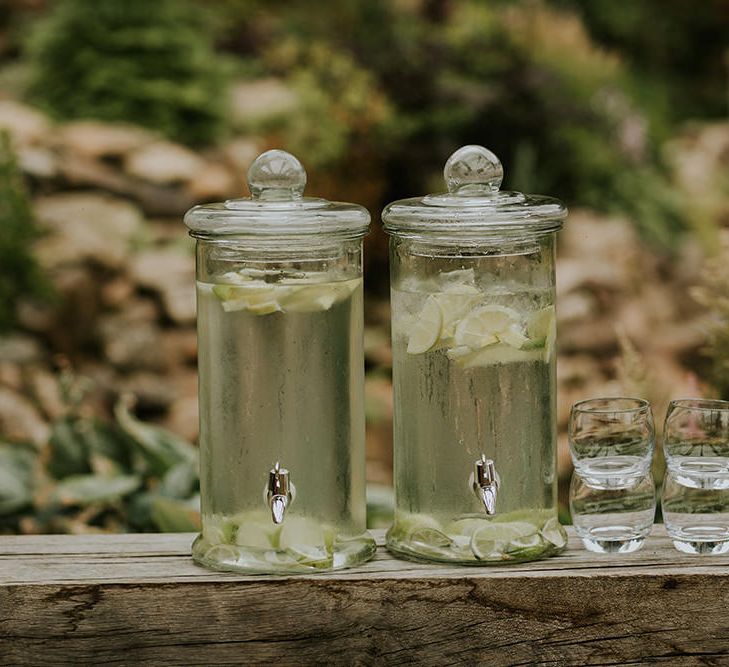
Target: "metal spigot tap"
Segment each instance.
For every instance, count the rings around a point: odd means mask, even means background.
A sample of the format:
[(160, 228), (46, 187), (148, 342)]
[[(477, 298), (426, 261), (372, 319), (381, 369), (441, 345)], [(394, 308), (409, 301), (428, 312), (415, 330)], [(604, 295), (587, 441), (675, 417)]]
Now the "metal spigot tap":
[(276, 462), (274, 466), (269, 473), (269, 478), (267, 490), (267, 501), (271, 510), (272, 521), (276, 524), (281, 524), (284, 519), (285, 513), (292, 500), (291, 486), (290, 481), (289, 471), (280, 467), (280, 463)]
[(496, 514), (496, 502), (499, 484), (493, 460), (487, 459), (483, 453), (475, 463), (473, 490), (482, 502), (488, 515), (492, 515)]

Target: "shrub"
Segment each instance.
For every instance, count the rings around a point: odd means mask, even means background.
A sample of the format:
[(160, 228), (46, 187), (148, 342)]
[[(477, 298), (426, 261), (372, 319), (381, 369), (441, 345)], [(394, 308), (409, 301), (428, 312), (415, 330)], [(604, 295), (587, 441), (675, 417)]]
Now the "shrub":
[(32, 214), (29, 198), (24, 186), (7, 133), (0, 132), (0, 331), (10, 329), (15, 322), (17, 300), (22, 296), (42, 298), (47, 296), (50, 290), (45, 276), (32, 255), (32, 243), (39, 233)]
[(209, 143), (218, 136), (223, 126), (226, 63), (213, 52), (211, 37), (200, 10), (185, 0), (126, 0), (122, 3), (115, 0), (60, 0), (51, 14), (38, 25), (29, 42), (29, 53), (32, 69), (30, 93), (38, 104), (60, 119), (83, 118), (132, 122), (157, 130), (172, 138), (191, 144)]

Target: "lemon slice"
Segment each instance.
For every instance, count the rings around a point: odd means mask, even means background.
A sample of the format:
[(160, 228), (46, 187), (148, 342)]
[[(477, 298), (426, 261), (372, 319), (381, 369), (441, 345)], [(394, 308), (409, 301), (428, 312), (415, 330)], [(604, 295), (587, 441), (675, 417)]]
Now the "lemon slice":
[(427, 299), (423, 308), (416, 320), (410, 335), (407, 350), (408, 354), (420, 354), (429, 351), (436, 343), (440, 337), (442, 322), (442, 314), (438, 303), (434, 296), (430, 295)]
[(556, 518), (551, 518), (545, 523), (540, 532), (543, 538), (557, 548), (560, 549), (564, 547), (567, 541), (566, 533), (564, 529)]
[(337, 300), (338, 294), (332, 285), (304, 285), (302, 286), (291, 286), (291, 292), (281, 303), (283, 310), (287, 312), (314, 312), (328, 310)]
[(456, 344), (460, 346), (465, 345), (475, 350), (498, 342), (497, 333), (504, 331), (520, 319), (519, 314), (514, 310), (504, 306), (491, 304), (478, 307), (461, 320), (456, 327), (454, 337)]
[[(239, 285), (218, 284), (213, 287), (213, 293), (220, 299), (224, 312), (232, 312), (242, 310), (251, 310), (255, 312), (254, 308), (259, 307), (260, 314), (271, 312), (272, 304), (278, 301), (277, 297), (281, 295), (280, 287), (260, 281), (251, 281), (251, 282)], [(279, 306), (273, 310), (280, 310)]]
[[(442, 323), (440, 335), (442, 339), (452, 338), (455, 333), (455, 329), (460, 320), (470, 311), (478, 300), (476, 296), (461, 292), (451, 292), (447, 291), (434, 296), (441, 310), (442, 318)], [(473, 287), (477, 296), (479, 291)]]
[(497, 336), (500, 341), (509, 345), (514, 348), (519, 349), (523, 348), (529, 341), (529, 339), (522, 331), (520, 325), (516, 324), (512, 324), (504, 331), (498, 333)]
[(471, 548), (475, 556), (480, 560), (500, 558), (505, 551), (506, 546), (516, 540), (527, 537), (536, 533), (536, 529), (533, 524), (526, 522), (496, 523), (492, 522), (480, 527), (471, 536)]

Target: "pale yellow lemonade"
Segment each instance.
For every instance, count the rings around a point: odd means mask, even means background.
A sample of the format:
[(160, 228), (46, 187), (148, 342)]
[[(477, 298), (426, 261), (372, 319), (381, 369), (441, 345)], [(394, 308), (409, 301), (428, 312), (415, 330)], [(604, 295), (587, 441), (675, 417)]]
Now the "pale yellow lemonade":
[[(197, 561), (219, 569), (304, 572), (347, 567), (367, 560), (375, 550), (373, 539), (365, 533), (364, 452), (362, 321), (362, 280), (317, 273), (290, 273), (249, 269), (223, 275), (216, 283), (197, 282), (200, 370), (202, 533), (192, 548)], [(274, 521), (265, 498), (269, 471), (277, 464), (289, 471), (293, 498), (280, 525)]]
[[(558, 522), (554, 499), (556, 480), (554, 386), (555, 325), (554, 289), (480, 280), (472, 268), (447, 271), (428, 279), (406, 277), (392, 289), (395, 413), (396, 512), (394, 524), (388, 534), (388, 547), (397, 554), (409, 558), (477, 564), (530, 560), (555, 554), (566, 546), (566, 533)], [(474, 463), (483, 456), (494, 461), (498, 484), (495, 515), (488, 514), (473, 487)]]

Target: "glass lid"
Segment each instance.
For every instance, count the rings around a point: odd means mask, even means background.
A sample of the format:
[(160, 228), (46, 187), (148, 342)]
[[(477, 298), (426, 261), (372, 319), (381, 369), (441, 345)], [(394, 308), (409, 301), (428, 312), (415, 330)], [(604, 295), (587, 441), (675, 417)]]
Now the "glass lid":
[(305, 169), (297, 158), (284, 150), (269, 150), (258, 156), (248, 170), (247, 179), (251, 196), (218, 203), (206, 204), (193, 207), (185, 214), (184, 221), (193, 236), (203, 237), (225, 235), (284, 236), (318, 234), (331, 234), (348, 237), (359, 237), (367, 232), (370, 219), (369, 211), (359, 205), (303, 196), (307, 178)]
[(567, 214), (567, 208), (557, 199), (500, 190), (504, 172), (501, 163), (495, 154), (480, 145), (467, 145), (454, 152), (445, 164), (444, 171), (447, 192), (400, 200), (391, 203), (383, 210), (382, 217), (386, 231), (393, 234), (416, 235), (435, 233), (442, 237), (452, 235), (458, 237), (497, 233), (507, 234), (546, 233), (558, 230)]

